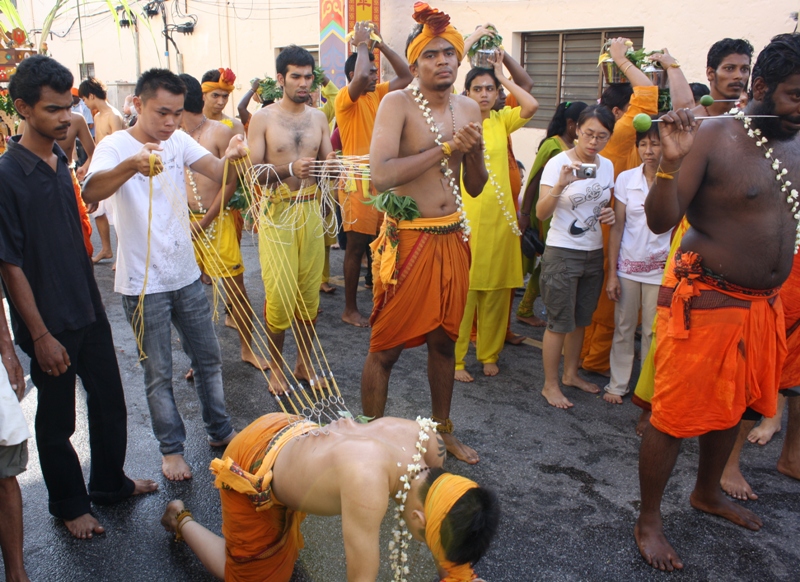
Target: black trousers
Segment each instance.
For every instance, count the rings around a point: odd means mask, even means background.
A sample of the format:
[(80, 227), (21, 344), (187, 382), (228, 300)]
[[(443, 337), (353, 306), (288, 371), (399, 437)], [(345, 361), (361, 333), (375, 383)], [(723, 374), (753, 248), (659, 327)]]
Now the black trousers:
[[(43, 372), (36, 358), (32, 343), (20, 346), (31, 357), (30, 372), (31, 378), (38, 391), (38, 405), (35, 422), (36, 439), (44, 481), (48, 489), (50, 514), (61, 519), (70, 520), (90, 512), (90, 501), (101, 504), (114, 503), (133, 494), (134, 484), (123, 472), (127, 443), (127, 411), (110, 326), (105, 313), (101, 313), (94, 323), (78, 330), (61, 332), (54, 337), (66, 348), (71, 364), (67, 372), (55, 378)], [(76, 375), (80, 377), (87, 394), (87, 401), (91, 462), (88, 494), (78, 456), (69, 440), (76, 428), (75, 394)]]

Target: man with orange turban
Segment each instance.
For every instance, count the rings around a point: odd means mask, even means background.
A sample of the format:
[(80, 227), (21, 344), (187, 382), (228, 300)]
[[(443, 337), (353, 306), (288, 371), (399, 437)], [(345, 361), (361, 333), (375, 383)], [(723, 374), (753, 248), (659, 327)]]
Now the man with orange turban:
[(233, 129), (235, 133), (245, 136), (244, 126), (242, 122), (225, 114), (224, 109), (228, 103), (229, 97), (235, 88), (234, 83), (237, 77), (230, 68), (220, 68), (207, 71), (202, 77), (201, 84), (204, 104), (203, 113), (207, 118), (221, 122)]
[[(300, 525), (306, 515), (341, 515), (348, 580), (376, 580), (381, 572), (380, 528), (391, 499), (395, 504), (396, 528), (388, 549), (393, 572), (408, 573), (407, 546), (412, 537), (427, 544), (435, 558), (440, 578), (448, 582), (469, 582), (477, 578), (471, 565), (477, 563), (488, 548), (499, 522), (499, 507), (495, 494), (471, 480), (442, 471), (445, 448), (432, 420), (384, 418), (365, 424), (342, 418), (324, 427), (282, 412), (262, 416), (242, 431), (228, 446), (223, 457), (211, 463), (222, 506), (222, 538), (199, 524), (178, 500), (169, 503), (162, 518), (163, 527), (186, 542), (213, 575), (231, 582), (288, 582), (303, 543)], [(385, 571), (380, 579), (390, 578)]]
[(463, 209), (460, 175), (467, 195), (478, 196), (489, 178), (483, 159), (481, 114), (477, 102), (451, 92), (464, 49), (463, 37), (449, 22), (449, 16), (418, 1), (413, 18), (418, 22), (407, 47), (407, 59), (419, 85), (387, 96), (380, 105), (375, 123), (375, 134), (382, 137), (371, 142), (370, 167), (373, 183), (379, 192), (384, 192), (379, 201), (386, 212), (380, 235), (373, 245), (374, 302), (370, 349), (361, 378), (363, 414), (372, 417), (384, 416), (390, 371), (404, 349), (426, 344), (433, 414), (449, 452), (462, 461), (478, 463), (478, 454), (452, 435), (453, 424), (449, 417), (454, 381), (455, 347), (469, 286), (469, 224)]

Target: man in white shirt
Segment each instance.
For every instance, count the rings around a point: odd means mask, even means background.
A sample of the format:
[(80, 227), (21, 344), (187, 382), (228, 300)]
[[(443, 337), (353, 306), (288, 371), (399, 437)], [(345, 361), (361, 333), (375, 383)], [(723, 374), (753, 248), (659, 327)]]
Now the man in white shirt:
[[(183, 348), (190, 358), (208, 439), (211, 446), (224, 446), (236, 435), (224, 404), (220, 349), (212, 321), (212, 313), (201, 282), (192, 244), (183, 181), (184, 166), (221, 184), (225, 163), (178, 129), (184, 105), (185, 85), (175, 74), (163, 69), (150, 69), (137, 82), (134, 100), (140, 118), (135, 127), (107, 136), (95, 151), (83, 193), (85, 201), (98, 202), (114, 195), (117, 220), (118, 251), (115, 290), (122, 295), (127, 316), (140, 343), (146, 390), (153, 428), (163, 456), (162, 471), (168, 479), (178, 481), (192, 478), (190, 468), (183, 458), (185, 430), (173, 396), (170, 321), (177, 329)], [(226, 153), (228, 159), (240, 159), (246, 152), (242, 137), (234, 136)], [(151, 153), (156, 155), (154, 174), (162, 174), (151, 180)], [(235, 179), (236, 172), (229, 172), (228, 180)]]
[(0, 548), (2, 552), (7, 580), (29, 581), (23, 563), (23, 518), (21, 492), (16, 477), (26, 470), (28, 458), (27, 439), (31, 437), (20, 404), (25, 392), (25, 383), (24, 374), (13, 345), (4, 313), (0, 317), (0, 353), (5, 370), (0, 369), (0, 513), (3, 517), (0, 521)]

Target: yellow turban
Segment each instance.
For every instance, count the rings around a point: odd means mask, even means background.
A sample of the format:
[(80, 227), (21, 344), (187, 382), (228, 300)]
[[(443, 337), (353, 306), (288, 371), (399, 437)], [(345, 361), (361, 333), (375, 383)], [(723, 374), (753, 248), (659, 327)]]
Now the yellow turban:
[(235, 82), (236, 76), (230, 68), (219, 68), (220, 76), (219, 82), (202, 82), (202, 93), (208, 93), (217, 90), (221, 90), (231, 94), (235, 87), (233, 83)]
[(458, 565), (447, 560), (446, 553), (441, 541), (441, 526), (444, 519), (457, 501), (469, 490), (478, 487), (477, 483), (466, 478), (449, 473), (445, 473), (436, 479), (430, 488), (426, 498), (424, 507), (426, 520), (425, 535), (426, 542), (438, 565), (447, 572), (447, 576), (441, 582), (469, 582), (476, 577), (470, 564), (464, 564)]
[(413, 18), (417, 22), (423, 24), (423, 28), (420, 34), (412, 40), (407, 49), (406, 54), (408, 63), (413, 64), (417, 61), (426, 46), (436, 38), (443, 38), (452, 44), (455, 49), (460, 63), (464, 53), (464, 40), (462, 36), (450, 23), (450, 16), (431, 7), (425, 2), (415, 2)]

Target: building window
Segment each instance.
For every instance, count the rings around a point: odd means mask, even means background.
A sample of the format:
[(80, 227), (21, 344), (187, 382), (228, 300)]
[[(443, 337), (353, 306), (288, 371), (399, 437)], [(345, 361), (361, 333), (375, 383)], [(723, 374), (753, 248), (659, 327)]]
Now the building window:
[(95, 76), (95, 70), (94, 63), (81, 63), (79, 65), (80, 73), (80, 77), (82, 81), (91, 77), (94, 78)]
[(583, 101), (592, 105), (600, 96), (603, 88), (603, 80), (596, 62), (607, 39), (621, 36), (632, 39), (635, 48), (642, 47), (644, 28), (629, 28), (586, 31), (538, 32), (522, 33), (523, 45), (522, 64), (533, 79), (535, 86), (533, 93), (539, 103), (538, 112), (528, 126), (536, 128), (546, 129), (559, 103), (563, 101)]

